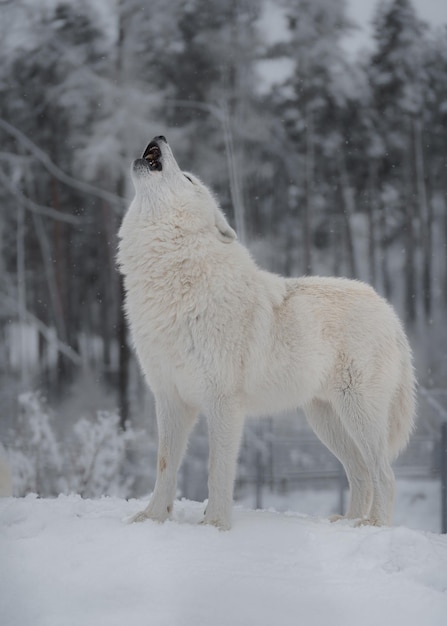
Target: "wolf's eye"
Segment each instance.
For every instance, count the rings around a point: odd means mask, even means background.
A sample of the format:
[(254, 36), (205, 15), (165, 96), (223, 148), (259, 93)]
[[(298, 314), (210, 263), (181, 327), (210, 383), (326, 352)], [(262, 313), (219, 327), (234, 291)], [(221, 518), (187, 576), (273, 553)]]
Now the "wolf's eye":
[(193, 181), (192, 180), (188, 175), (184, 174), (184, 175), (193, 185)]

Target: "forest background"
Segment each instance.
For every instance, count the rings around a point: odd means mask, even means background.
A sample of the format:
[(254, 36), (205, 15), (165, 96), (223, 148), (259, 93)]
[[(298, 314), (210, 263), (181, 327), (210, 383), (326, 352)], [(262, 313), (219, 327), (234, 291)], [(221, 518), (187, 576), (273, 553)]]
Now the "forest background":
[[(0, 32), (0, 339), (0, 439), (7, 447), (18, 495), (32, 490), (47, 496), (68, 490), (94, 496), (111, 490), (125, 495), (147, 489), (153, 476), (156, 439), (154, 407), (131, 350), (122, 306), (123, 292), (115, 261), (117, 230), (132, 193), (128, 167), (154, 135), (166, 134), (182, 167), (198, 174), (215, 192), (239, 236), (264, 268), (286, 275), (318, 273), (348, 276), (369, 282), (395, 305), (410, 335), (419, 383), (419, 430), (436, 433), (447, 414), (447, 25), (429, 26), (417, 14), (410, 0), (379, 1), (374, 12), (371, 46), (352, 55), (344, 43), (354, 29), (344, 0), (133, 0), (61, 2), (57, 0), (2, 0)], [(258, 452), (266, 427), (259, 426), (247, 438)], [(198, 445), (192, 452), (200, 475), (207, 453)], [(274, 39), (268, 35), (274, 20), (281, 25)], [(138, 488), (135, 478), (141, 466), (146, 477)]]

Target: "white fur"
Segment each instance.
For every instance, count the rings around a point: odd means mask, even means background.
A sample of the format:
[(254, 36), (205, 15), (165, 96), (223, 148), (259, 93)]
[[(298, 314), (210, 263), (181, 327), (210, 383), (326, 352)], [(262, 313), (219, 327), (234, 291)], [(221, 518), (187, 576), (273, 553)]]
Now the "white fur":
[(151, 171), (143, 159), (135, 160), (132, 173), (136, 194), (119, 230), (120, 242), (118, 259), (127, 291), (126, 309), (138, 358), (156, 400), (159, 441), (157, 481), (148, 507), (134, 518), (164, 521), (171, 514), (176, 488), (176, 475), (192, 428), (199, 411), (207, 416), (210, 448), (209, 471), (209, 499), (204, 522), (228, 529), (231, 524), (232, 495), (240, 440), (245, 416), (275, 413), (302, 406), (314, 431), (344, 465), (352, 493), (347, 517), (371, 524), (390, 524), (394, 493), (394, 476), (389, 462), (406, 445), (414, 423), (414, 378), (410, 348), (401, 325), (392, 308), (367, 284), (340, 278), (311, 277), (288, 279), (262, 271), (238, 241), (209, 190), (196, 178), (181, 172), (167, 143), (160, 141), (163, 171)]

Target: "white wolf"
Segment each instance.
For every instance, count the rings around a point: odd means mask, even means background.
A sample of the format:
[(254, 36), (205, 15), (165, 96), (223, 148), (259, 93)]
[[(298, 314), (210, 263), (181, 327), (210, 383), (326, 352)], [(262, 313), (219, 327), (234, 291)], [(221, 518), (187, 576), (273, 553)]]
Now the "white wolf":
[(394, 497), (394, 477), (390, 462), (407, 443), (414, 424), (414, 378), (411, 353), (404, 331), (393, 309), (365, 283), (339, 278), (310, 277), (287, 279), (261, 270), (237, 239), (209, 189), (194, 176), (181, 171), (164, 136), (155, 137), (141, 157), (132, 163), (132, 178), (137, 193), (121, 225), (118, 262), (125, 279), (127, 316), (139, 361), (156, 400), (159, 441), (157, 479), (149, 505), (133, 519), (164, 521), (171, 513), (176, 490), (176, 475), (193, 425), (200, 411), (207, 417), (209, 433), (209, 497), (204, 522), (227, 530), (231, 525), (233, 487), (244, 416), (276, 413), (302, 406), (314, 431), (343, 464), (350, 484), (351, 496), (347, 517), (372, 525), (390, 524)]

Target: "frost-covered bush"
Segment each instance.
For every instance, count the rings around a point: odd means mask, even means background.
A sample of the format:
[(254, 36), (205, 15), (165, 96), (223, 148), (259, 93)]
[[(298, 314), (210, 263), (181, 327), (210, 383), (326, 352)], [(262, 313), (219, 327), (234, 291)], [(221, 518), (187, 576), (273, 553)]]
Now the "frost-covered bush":
[(85, 497), (93, 497), (105, 494), (110, 495), (127, 496), (133, 481), (132, 477), (124, 478), (126, 459), (126, 444), (134, 439), (134, 433), (129, 429), (124, 432), (119, 428), (119, 416), (115, 413), (98, 411), (94, 421), (82, 418), (75, 423), (70, 442), (71, 465), (68, 478), (70, 491), (78, 493)]
[(81, 417), (65, 433), (63, 441), (58, 441), (54, 430), (52, 413), (38, 392), (23, 393), (19, 398), (19, 412), (16, 425), (9, 437), (8, 457), (12, 472), (14, 496), (22, 496), (32, 492), (44, 497), (55, 496), (61, 493), (78, 493), (85, 497), (98, 497), (104, 495), (128, 496), (135, 478), (128, 475), (128, 447), (136, 438), (136, 433), (129, 428), (125, 431), (120, 430), (118, 413), (99, 411), (93, 419)]
[(52, 424), (52, 414), (44, 399), (38, 392), (27, 392), (20, 395), (18, 399), (19, 407), (17, 423), (11, 438), (11, 445), (9, 449), (9, 456), (13, 478), (13, 487), (15, 495), (22, 495), (33, 492), (43, 496), (47, 496), (66, 491), (66, 483), (62, 474), (62, 458), (59, 444), (55, 436)]

